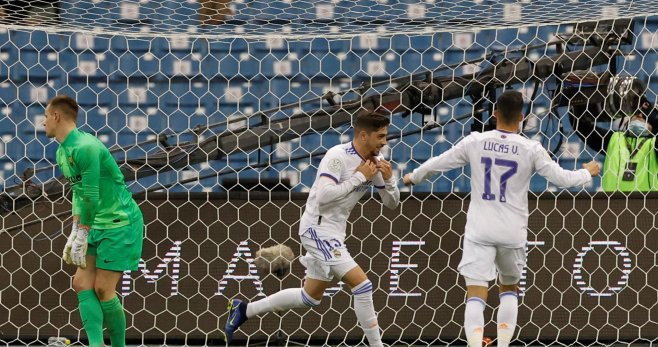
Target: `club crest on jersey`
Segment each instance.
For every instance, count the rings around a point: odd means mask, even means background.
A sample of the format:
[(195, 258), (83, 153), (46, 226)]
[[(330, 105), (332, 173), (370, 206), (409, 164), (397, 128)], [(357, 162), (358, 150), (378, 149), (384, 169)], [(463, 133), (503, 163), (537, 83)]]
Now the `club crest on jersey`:
[(331, 159), (328, 164), (328, 169), (333, 172), (336, 173), (340, 172), (340, 171), (342, 164), (341, 160), (337, 158), (333, 158), (335, 159)]
[(338, 249), (334, 249), (333, 252), (334, 257), (338, 258), (341, 257), (342, 254), (341, 253)]
[(74, 163), (72, 156), (69, 156), (68, 159), (69, 162), (72, 166)]

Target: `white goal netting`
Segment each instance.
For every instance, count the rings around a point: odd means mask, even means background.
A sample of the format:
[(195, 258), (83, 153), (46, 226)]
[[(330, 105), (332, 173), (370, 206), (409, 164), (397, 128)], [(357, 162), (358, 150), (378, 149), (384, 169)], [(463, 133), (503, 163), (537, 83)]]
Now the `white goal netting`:
[[(0, 227), (0, 342), (21, 345), (59, 336), (85, 342), (70, 277), (75, 271), (60, 260), (70, 216), (70, 192), (54, 165), (57, 144), (46, 137), (42, 125), (46, 101), (57, 94), (71, 95), (82, 106), (78, 124), (111, 148), (144, 212), (147, 233), (139, 271), (124, 274), (119, 289), (128, 316), (128, 338), (132, 343), (218, 344), (228, 297), (255, 298), (301, 284), (305, 269), (296, 261), (285, 277), (259, 272), (253, 262), (257, 250), (277, 243), (288, 244), (298, 257), (302, 251), (297, 236), (298, 221), (322, 155), (333, 145), (349, 141), (352, 115), (373, 110), (392, 115), (386, 152), (398, 177), (451, 147), (468, 133), (490, 128), (492, 103), (505, 88), (523, 91), (527, 101), (522, 133), (541, 142), (563, 168), (576, 168), (593, 159), (605, 164), (607, 142), (584, 125), (587, 118), (609, 133), (624, 130), (625, 119), (601, 113), (611, 76), (634, 76), (646, 86), (645, 98), (655, 104), (658, 87), (658, 22), (656, 1), (463, 1), (361, 0), (355, 1), (171, 0), (0, 1)], [(639, 194), (602, 194), (601, 178), (584, 188), (565, 191), (536, 176), (531, 181), (528, 263), (522, 285), (516, 345), (658, 343), (655, 212), (658, 208), (653, 182)], [(405, 344), (464, 344), (462, 324), (465, 290), (457, 272), (470, 183), (467, 169), (449, 171), (409, 190), (404, 188), (400, 209), (385, 211), (376, 198), (361, 201), (350, 218), (347, 245), (375, 285), (375, 303), (385, 342)], [(338, 282), (318, 309), (250, 320), (235, 337), (243, 343), (296, 341), (305, 344), (356, 345), (363, 337), (350, 309), (350, 293)], [(490, 297), (485, 335), (495, 337), (496, 294)]]

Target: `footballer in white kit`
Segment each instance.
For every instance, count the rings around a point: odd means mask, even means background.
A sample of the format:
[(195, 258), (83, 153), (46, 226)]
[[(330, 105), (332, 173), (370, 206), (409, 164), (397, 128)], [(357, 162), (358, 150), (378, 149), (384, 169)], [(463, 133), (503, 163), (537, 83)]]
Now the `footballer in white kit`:
[(483, 311), (486, 305), (489, 282), (498, 278), (500, 303), (497, 320), (498, 332), (498, 347), (508, 347), (514, 333), (518, 309), (518, 285), (526, 260), (525, 246), (527, 241), (528, 205), (528, 191), (531, 178), (535, 171), (557, 186), (568, 187), (584, 185), (592, 180), (592, 176), (599, 175), (599, 166), (594, 162), (584, 164), (583, 169), (575, 171), (563, 169), (552, 159), (540, 143), (518, 134), (519, 123), (522, 119), (523, 97), (519, 92), (505, 91), (497, 101), (494, 114), (497, 120), (497, 129), (481, 133), (471, 133), (449, 150), (437, 157), (432, 158), (404, 177), (404, 184), (418, 184), (430, 175), (471, 164), (471, 192), (463, 243), (463, 254), (458, 270), (465, 279), (467, 290), (467, 300), (465, 312), (465, 332), (470, 347), (482, 347), (484, 323)]
[(366, 192), (372, 191), (373, 187), (377, 190), (385, 206), (394, 209), (399, 203), (399, 192), (396, 179), (390, 164), (379, 151), (387, 143), (386, 138), (390, 121), (386, 116), (374, 113), (357, 116), (354, 122), (354, 137), (351, 142), (332, 147), (322, 159), (313, 185), (310, 191), (300, 223), (299, 233), (301, 241), (306, 253), (300, 260), (307, 270), (303, 288), (295, 288), (285, 289), (263, 299), (249, 303), (236, 299), (229, 300), (229, 314), (225, 328), (225, 339), (230, 342), (236, 329), (249, 318), (269, 312), (282, 311), (297, 308), (309, 308), (319, 305), (325, 290), (330, 287), (334, 279), (341, 280), (350, 287), (353, 295), (354, 310), (370, 346), (383, 346), (372, 297), (373, 286), (362, 269), (354, 261), (345, 244), (347, 220), (353, 208)]
[[(335, 277), (340, 280), (346, 272), (357, 266), (345, 246), (344, 241), (346, 237), (346, 223), (352, 209), (365, 193), (371, 191), (373, 187), (378, 190), (384, 205), (389, 208), (394, 209), (399, 203), (399, 191), (396, 184), (396, 179), (392, 174), (386, 182), (381, 173), (377, 173), (369, 181), (356, 169), (366, 160), (356, 150), (353, 142), (332, 147), (326, 154), (320, 164), (315, 181), (311, 189), (300, 224), (299, 234), (307, 254), (299, 260), (307, 267), (307, 277), (325, 281), (330, 281)], [(374, 157), (376, 162), (384, 162), (384, 156), (380, 154)], [(337, 188), (329, 190), (324, 188), (333, 186)]]

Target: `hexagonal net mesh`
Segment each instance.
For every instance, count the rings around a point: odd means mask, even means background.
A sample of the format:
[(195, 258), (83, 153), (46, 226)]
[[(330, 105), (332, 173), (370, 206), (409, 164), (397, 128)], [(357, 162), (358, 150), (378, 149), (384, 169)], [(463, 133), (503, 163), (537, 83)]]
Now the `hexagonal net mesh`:
[[(240, 297), (253, 300), (302, 283), (305, 268), (295, 259), (286, 275), (271, 273), (255, 266), (256, 251), (277, 244), (289, 245), (298, 258), (304, 251), (297, 236), (300, 218), (320, 161), (329, 148), (350, 141), (352, 116), (362, 112), (380, 111), (392, 117), (384, 152), (398, 178), (451, 147), (469, 133), (492, 128), (494, 102), (504, 89), (520, 90), (525, 96), (523, 134), (539, 142), (563, 168), (574, 169), (591, 160), (606, 164), (612, 133), (626, 134), (630, 117), (606, 109), (615, 76), (634, 76), (645, 85), (644, 96), (651, 103), (655, 102), (658, 36), (658, 17), (651, 15), (655, 1), (419, 1), (397, 0), (357, 1), (247, 1), (84, 0), (56, 1), (9, 1), (0, 13), (0, 162), (2, 231), (0, 240), (0, 341), (19, 346), (58, 335), (86, 342), (70, 280), (74, 270), (59, 258), (71, 223), (70, 188), (55, 165), (56, 142), (48, 139), (42, 126), (47, 101), (58, 93), (73, 96), (81, 106), (77, 125), (96, 136), (110, 148), (144, 214), (146, 227), (140, 270), (124, 273), (118, 289), (128, 319), (127, 339), (136, 344), (218, 344), (221, 338), (227, 298)], [(645, 181), (633, 180), (616, 195), (597, 177), (590, 185), (563, 190), (535, 174), (530, 182), (527, 263), (523, 276), (516, 342), (525, 344), (658, 343), (656, 266), (655, 199), (656, 174), (648, 168)], [(469, 167), (444, 172), (410, 190), (401, 186), (402, 202), (396, 210), (384, 209), (375, 191), (356, 205), (348, 222), (347, 248), (375, 286), (374, 301), (385, 342), (424, 345), (463, 344), (464, 283), (457, 273), (470, 190)], [(250, 320), (235, 334), (238, 342), (352, 345), (366, 341), (353, 313), (349, 288), (337, 282), (317, 309), (273, 314)], [(486, 311), (485, 336), (495, 337), (497, 296), (493, 294)]]
[(278, 1), (250, 0), (187, 0), (183, 1), (161, 0), (90, 1), (70, 0), (21, 0), (8, 2), (3, 8), (3, 22), (10, 25), (33, 25), (48, 26), (47, 30), (82, 31), (111, 34), (121, 31), (125, 35), (137, 36), (152, 35), (156, 36), (184, 34), (194, 36), (259, 38), (264, 35), (313, 38), (319, 35), (325, 37), (346, 37), (376, 31), (381, 34), (417, 33), (542, 25), (650, 15), (656, 13), (651, 0), (619, 1), (602, 0), (588, 1), (570, 1), (548, 0), (541, 1), (441, 0), (378, 0), (344, 1), (339, 0), (305, 1), (282, 0)]

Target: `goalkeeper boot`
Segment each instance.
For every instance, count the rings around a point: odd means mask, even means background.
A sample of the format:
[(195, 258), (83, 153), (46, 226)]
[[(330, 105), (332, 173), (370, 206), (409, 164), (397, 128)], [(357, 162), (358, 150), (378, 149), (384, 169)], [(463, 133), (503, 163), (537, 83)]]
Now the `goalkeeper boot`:
[(248, 319), (246, 312), (247, 303), (241, 300), (237, 299), (233, 299), (229, 301), (228, 309), (229, 313), (225, 327), (225, 340), (228, 344), (231, 342), (234, 332)]

